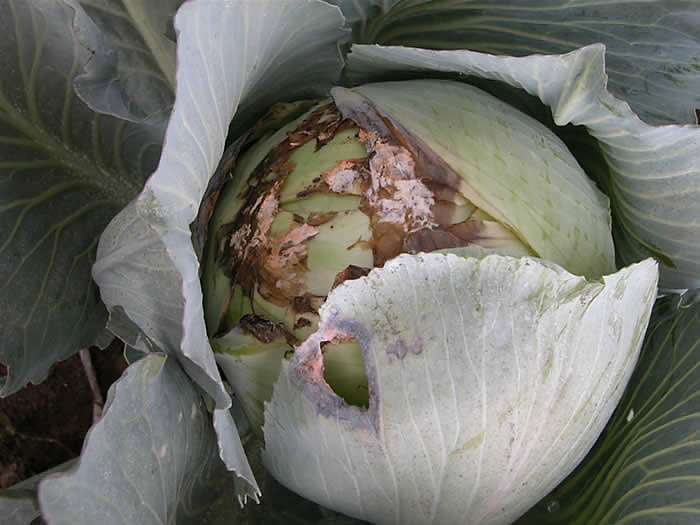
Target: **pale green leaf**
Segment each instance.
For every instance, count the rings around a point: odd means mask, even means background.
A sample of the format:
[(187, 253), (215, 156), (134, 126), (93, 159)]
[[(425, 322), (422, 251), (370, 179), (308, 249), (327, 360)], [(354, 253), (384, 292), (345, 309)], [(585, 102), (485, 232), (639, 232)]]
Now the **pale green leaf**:
[[(372, 523), (510, 523), (551, 490), (579, 463), (598, 437), (619, 400), (634, 367), (656, 293), (657, 265), (650, 259), (592, 283), (534, 258), (492, 255), (479, 259), (446, 254), (402, 255), (364, 277), (334, 288), (321, 310), (320, 328), (296, 350), (289, 363), (283, 361), (281, 374), (265, 412), (265, 465), (280, 482), (312, 501)], [(323, 359), (319, 343), (355, 337), (362, 347), (370, 390), (369, 409), (348, 405), (323, 381)]]
[(678, 297), (670, 296), (657, 301), (637, 368), (615, 413), (595, 447), (575, 472), (520, 521), (518, 525), (565, 524), (570, 525), (600, 524), (689, 525), (697, 523), (700, 515), (700, 315), (700, 303), (678, 308)]
[(272, 398), (272, 390), (280, 371), (281, 364), (286, 354), (293, 348), (282, 338), (269, 343), (263, 343), (251, 335), (243, 333), (237, 329), (233, 329), (224, 336), (213, 340), (212, 345), (216, 353), (216, 359), (227, 380), (232, 387), (236, 397), (243, 407), (252, 426), (256, 433), (261, 432), (264, 419), (263, 414), (264, 404)]

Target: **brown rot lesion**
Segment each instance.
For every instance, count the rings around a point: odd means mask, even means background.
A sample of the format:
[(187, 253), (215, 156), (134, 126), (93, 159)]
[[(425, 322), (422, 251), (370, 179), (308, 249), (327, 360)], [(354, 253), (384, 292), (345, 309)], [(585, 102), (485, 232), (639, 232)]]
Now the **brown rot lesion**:
[[(232, 182), (247, 177), (238, 187), (236, 211), (210, 231), (217, 274), (223, 276), (214, 308), (212, 336), (220, 337), (236, 329), (260, 342), (271, 347), (285, 340), (291, 352), (319, 329), (320, 309), (333, 289), (348, 281), (358, 279), (401, 253), (417, 253), (477, 244), (484, 245), (500, 224), (490, 218), (466, 197), (462, 179), (440, 158), (397, 123), (365, 100), (352, 107), (327, 101), (317, 105), (276, 135), (275, 141), (254, 154), (249, 153), (263, 142), (262, 125), (256, 128), (259, 141), (248, 145), (240, 163), (231, 169)], [(366, 407), (369, 397), (360, 344), (354, 341), (323, 342), (323, 376), (333, 389), (352, 404)], [(352, 385), (343, 383), (349, 368), (354, 368)]]
[[(277, 319), (292, 333), (306, 334), (316, 323), (318, 308), (332, 288), (347, 280), (361, 277), (401, 253), (417, 253), (484, 243), (493, 232), (495, 223), (463, 195), (460, 177), (424, 144), (364, 99), (353, 106), (346, 101), (339, 107), (332, 101), (323, 103), (310, 110), (255, 166), (240, 194), (243, 203), (236, 215), (214, 232), (217, 245), (216, 262), (230, 280), (232, 294), (237, 290), (247, 301), (248, 307), (235, 316), (222, 316), (226, 324), (219, 327), (218, 334), (229, 329), (248, 311), (261, 315), (270, 313), (270, 308), (259, 308), (260, 300), (269, 302), (284, 319)], [(316, 297), (312, 311), (300, 312), (293, 302), (306, 295)], [(324, 246), (326, 260), (337, 259), (335, 264), (313, 263), (315, 246)], [(315, 266), (331, 273), (322, 286), (310, 291), (310, 283), (324, 280), (314, 276)], [(347, 231), (348, 216), (354, 217), (358, 232)], [(366, 253), (360, 262), (356, 252)]]

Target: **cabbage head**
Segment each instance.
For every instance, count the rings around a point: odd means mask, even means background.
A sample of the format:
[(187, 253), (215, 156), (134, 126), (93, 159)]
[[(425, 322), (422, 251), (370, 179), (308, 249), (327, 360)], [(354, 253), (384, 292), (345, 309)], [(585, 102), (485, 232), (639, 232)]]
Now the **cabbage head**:
[(204, 0), (149, 2), (88, 0), (9, 0), (0, 4), (0, 49), (7, 50), (0, 80), (0, 212), (10, 225), (0, 237), (5, 326), (0, 357), (8, 366), (3, 395), (46, 377), (53, 363), (113, 334), (124, 344), (131, 366), (108, 395), (105, 415), (90, 430), (79, 462), (0, 499), (0, 512), (28, 522), (40, 516), (48, 523), (359, 523), (692, 523), (697, 514), (698, 350), (697, 289), (700, 284), (700, 138), (695, 111), (700, 105), (700, 11), (691, 1), (586, 2), (422, 0)]

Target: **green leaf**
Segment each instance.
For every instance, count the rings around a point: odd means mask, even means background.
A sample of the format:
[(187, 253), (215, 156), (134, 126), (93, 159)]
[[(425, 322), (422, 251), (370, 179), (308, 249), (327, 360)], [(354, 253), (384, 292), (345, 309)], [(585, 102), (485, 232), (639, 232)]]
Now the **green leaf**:
[(3, 519), (4, 525), (28, 525), (37, 522), (44, 523), (40, 517), (40, 512), (37, 497), (37, 491), (39, 483), (45, 478), (50, 475), (65, 471), (73, 467), (76, 463), (78, 459), (72, 459), (51, 469), (31, 477), (6, 489), (0, 489), (0, 515)]
[(639, 362), (622, 399), (610, 422), (593, 449), (577, 470), (554, 491), (520, 520), (519, 525), (552, 523), (569, 525), (598, 524), (694, 524), (698, 522), (700, 485), (700, 304), (696, 303), (680, 309), (676, 307), (679, 298), (670, 296), (659, 300), (654, 310)]
[(49, 523), (143, 525), (168, 523), (203, 524), (212, 504), (225, 489), (231, 499), (235, 499), (231, 483), (232, 474), (228, 472), (218, 456), (217, 438), (202, 396), (175, 360), (160, 354), (150, 354), (129, 367), (123, 377), (111, 388), (104, 417), (90, 431), (78, 467), (71, 472), (47, 478), (39, 485), (39, 501), (42, 514)]
[[(489, 255), (481, 259), (434, 253), (400, 256), (371, 271), (367, 278), (347, 281), (334, 289), (321, 309), (319, 329), (296, 349), (290, 361), (282, 362), (282, 372), (264, 414), (265, 465), (280, 482), (308, 499), (346, 514), (376, 523), (511, 523), (567, 476), (592, 446), (611, 415), (634, 368), (656, 293), (657, 265), (650, 259), (590, 284), (551, 263), (540, 263), (536, 258)], [(370, 393), (369, 409), (348, 405), (323, 381), (323, 341), (341, 342), (354, 337), (362, 347)]]
[(327, 0), (328, 3), (338, 6), (347, 20), (349, 24), (357, 25), (361, 28), (376, 14), (389, 11), (390, 7), (398, 0)]
[(692, 126), (650, 126), (639, 120), (626, 103), (614, 97), (606, 90), (603, 45), (592, 45), (564, 55), (537, 55), (526, 57), (500, 57), (468, 51), (434, 51), (402, 47), (354, 46), (348, 58), (348, 73), (353, 82), (360, 83), (392, 77), (457, 73), (506, 83), (537, 97), (550, 108), (555, 124), (561, 126), (572, 124), (585, 127), (598, 144), (609, 171), (606, 189), (611, 200), (618, 267), (649, 257), (655, 257), (661, 264), (661, 286), (668, 288), (700, 288), (700, 140), (700, 128)]
[(240, 456), (240, 444), (227, 433), (234, 424), (226, 418), (230, 399), (224, 387), (210, 347), (204, 321), (198, 259), (193, 248), (190, 225), (194, 221), (208, 183), (222, 155), (230, 122), (236, 115), (236, 122), (241, 122), (266, 109), (281, 92), (292, 98), (323, 94), (339, 76), (342, 65), (337, 43), (348, 35), (339, 9), (315, 0), (302, 0), (280, 3), (276, 0), (225, 2), (205, 0), (183, 4), (175, 19), (178, 41), (177, 100), (169, 122), (161, 162), (139, 198), (120, 213), (103, 233), (93, 274), (100, 287), (102, 298), (110, 309), (119, 305), (152, 344), (171, 355), (176, 355), (187, 372), (216, 402), (215, 423), (217, 429), (227, 429), (220, 436), (221, 455), (233, 471), (247, 466), (227, 462)]
[(272, 396), (273, 387), (278, 377), (282, 361), (286, 353), (291, 351), (291, 346), (282, 338), (270, 343), (261, 342), (251, 335), (243, 333), (237, 329), (233, 329), (223, 337), (212, 340), (212, 346), (216, 353), (217, 363), (234, 391), (236, 398), (244, 409), (248, 419), (255, 432), (261, 432), (264, 419), (263, 415), (264, 403), (269, 401)]
[[(154, 225), (142, 217), (136, 201), (125, 208), (112, 220), (101, 236), (96, 262), (93, 267), (93, 274), (100, 287), (101, 296), (110, 309), (109, 327), (127, 343), (143, 351), (160, 351), (177, 356), (188, 373), (214, 400), (217, 406), (225, 407), (231, 402), (220, 381), (213, 357), (210, 353), (206, 338), (203, 344), (181, 348), (183, 309), (183, 287), (182, 278), (169, 255)], [(196, 309), (197, 305), (191, 305), (191, 309)]]
[(263, 525), (367, 525), (367, 523), (340, 514), (301, 497), (278, 483), (264, 468), (260, 456), (262, 445), (260, 440), (250, 439), (246, 446), (246, 453), (249, 458), (257, 479), (261, 480), (261, 488), (264, 495), (258, 505), (248, 505), (242, 509), (233, 499), (224, 495), (211, 505), (211, 512), (209, 518), (204, 525), (230, 525), (236, 523)]
[(0, 142), (0, 223), (0, 306), (3, 328), (0, 340), (0, 360), (8, 365), (9, 373), (0, 392), (3, 396), (14, 392), (29, 382), (39, 382), (45, 378), (51, 365), (94, 341), (105, 320), (105, 312), (90, 274), (99, 235), (113, 215), (139, 192), (159, 153), (159, 142), (150, 129), (92, 113), (73, 93), (72, 78), (89, 56), (71, 36), (71, 10), (59, 3), (36, 0), (8, 0), (0, 3)]
[(95, 111), (134, 121), (146, 120), (164, 129), (174, 99), (175, 87), (175, 46), (174, 35), (168, 36), (174, 15), (183, 0), (160, 0), (156, 2), (144, 2), (140, 0), (123, 0), (116, 2), (105, 0), (63, 0), (75, 10), (74, 31), (81, 44), (91, 53), (90, 61), (86, 64), (84, 72), (75, 78), (75, 87), (79, 96)]
[(11, 488), (0, 490), (0, 511), (3, 518), (3, 522), (7, 525), (29, 525), (32, 521), (40, 516), (35, 491)]
[[(616, 96), (628, 101), (636, 113), (649, 124), (696, 123), (695, 109), (700, 107), (700, 40), (697, 36), (697, 29), (700, 25), (700, 11), (693, 0), (642, 0), (619, 2), (602, 2), (587, 0), (520, 0), (516, 2), (501, 0), (477, 3), (465, 0), (396, 0), (379, 14), (374, 10), (363, 9), (369, 19), (355, 27), (354, 42), (409, 46), (433, 49), (464, 49), (499, 55), (522, 56), (534, 54), (561, 54), (595, 43), (605, 43), (609, 91)], [(354, 15), (359, 11), (358, 6), (378, 4), (373, 0), (346, 2), (339, 0), (338, 4)]]

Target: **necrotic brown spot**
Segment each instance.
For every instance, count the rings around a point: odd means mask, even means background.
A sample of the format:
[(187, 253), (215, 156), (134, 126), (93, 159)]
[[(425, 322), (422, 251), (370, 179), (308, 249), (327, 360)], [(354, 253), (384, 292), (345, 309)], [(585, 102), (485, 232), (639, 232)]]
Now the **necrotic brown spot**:
[(315, 311), (312, 306), (310, 298), (306, 295), (298, 296), (294, 297), (292, 301), (292, 307), (296, 313), (306, 313)]
[(382, 266), (385, 262), (401, 253), (411, 253), (463, 246), (478, 235), (474, 230), (478, 223), (471, 223), (472, 230), (468, 236), (462, 227), (455, 232), (450, 230), (456, 218), (463, 220), (458, 213), (458, 206), (469, 206), (469, 201), (458, 192), (460, 177), (443, 161), (421, 142), (361, 96), (355, 93), (343, 100), (340, 110), (344, 116), (355, 121), (362, 128), (358, 135), (364, 143), (369, 155), (369, 183), (364, 191), (360, 209), (369, 216), (372, 233), (372, 245), (375, 266)]
[(249, 314), (242, 317), (239, 323), (240, 327), (244, 333), (252, 335), (261, 342), (269, 343), (279, 338), (286, 338), (286, 332), (280, 324), (274, 323), (257, 315)]
[(264, 298), (277, 305), (286, 306), (296, 297), (304, 294), (307, 250), (307, 244), (318, 232), (318, 226), (330, 220), (334, 214), (317, 213), (308, 220), (298, 214), (293, 217), (294, 224), (288, 231), (274, 237), (270, 235), (270, 229), (279, 211), (279, 194), (287, 179), (295, 168), (290, 155), (298, 148), (311, 141), (316, 139), (316, 149), (320, 148), (334, 137), (336, 133), (355, 126), (353, 122), (343, 118), (333, 104), (326, 104), (313, 111), (298, 128), (288, 134), (286, 140), (272, 150), (254, 170), (243, 198), (245, 203), (237, 217), (218, 231), (216, 240), (218, 248), (216, 260), (231, 281), (231, 290), (238, 284), (251, 301), (256, 290)]
[[(359, 210), (369, 217), (370, 241), (360, 239), (348, 249), (365, 242), (372, 249), (374, 266), (380, 266), (401, 253), (415, 253), (464, 246), (479, 238), (483, 222), (466, 219), (474, 208), (458, 190), (460, 178), (450, 167), (421, 142), (358, 94), (352, 104), (338, 108), (332, 103), (317, 108), (278, 146), (272, 150), (254, 171), (244, 198), (246, 202), (237, 218), (219, 230), (217, 261), (232, 280), (232, 289), (237, 284), (252, 303), (256, 291), (266, 300), (280, 306), (292, 305), (296, 315), (295, 322), (300, 327), (307, 322), (298, 320), (300, 313), (318, 313), (318, 305), (297, 305), (298, 298), (306, 296), (307, 244), (319, 233), (319, 228), (336, 217), (337, 212), (320, 210), (303, 215), (295, 214), (288, 230), (271, 235), (270, 230), (280, 210), (280, 192), (295, 167), (290, 156), (296, 149), (314, 140), (317, 150), (330, 142), (338, 132), (357, 128), (356, 138), (362, 142), (368, 154), (365, 158), (339, 159), (335, 165), (316, 176), (308, 186), (297, 192), (297, 198), (302, 199), (318, 193), (360, 196)], [(365, 275), (368, 270), (349, 267), (337, 275), (333, 285)], [(319, 305), (326, 298), (320, 296)]]
[(294, 325), (294, 329), (296, 330), (301, 328), (310, 326), (313, 324), (312, 321), (307, 318), (303, 317), (298, 317), (295, 322)]
[(370, 272), (371, 269), (367, 268), (360, 267), (355, 265), (349, 265), (342, 271), (338, 273), (335, 277), (332, 287), (332, 289), (336, 287), (341, 284), (347, 280), (352, 280), (357, 279), (366, 275)]

